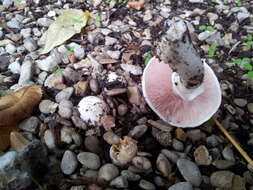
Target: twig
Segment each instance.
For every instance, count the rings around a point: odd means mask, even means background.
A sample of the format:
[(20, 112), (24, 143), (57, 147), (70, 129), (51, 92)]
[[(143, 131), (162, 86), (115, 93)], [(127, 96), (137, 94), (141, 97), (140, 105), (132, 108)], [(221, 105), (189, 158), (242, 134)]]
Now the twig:
[(217, 126), (223, 133), (228, 139), (235, 147), (239, 152), (252, 167), (253, 165), (253, 161), (249, 156), (241, 147), (235, 140), (228, 132), (219, 121), (215, 118), (213, 118), (215, 122), (215, 123)]

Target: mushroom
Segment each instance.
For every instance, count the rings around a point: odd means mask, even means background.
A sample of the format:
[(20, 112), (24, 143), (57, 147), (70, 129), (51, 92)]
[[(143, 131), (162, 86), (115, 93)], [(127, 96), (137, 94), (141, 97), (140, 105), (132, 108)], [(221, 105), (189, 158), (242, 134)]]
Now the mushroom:
[(144, 70), (142, 81), (143, 94), (146, 101), (153, 111), (162, 119), (173, 126), (182, 127), (195, 127), (200, 125), (211, 118), (213, 114), (217, 111), (221, 103), (221, 92), (219, 84), (214, 72), (207, 63), (203, 63), (191, 42), (189, 31), (186, 22), (179, 18), (173, 18), (171, 23), (169, 29), (163, 37), (161, 42), (158, 47), (158, 54), (162, 60), (161, 62), (154, 56)]
[(85, 97), (79, 102), (78, 107), (78, 111), (80, 112), (80, 116), (82, 120), (84, 120), (87, 124), (95, 126), (95, 125), (100, 126), (102, 125), (101, 120), (102, 117), (108, 112), (108, 108), (105, 102), (101, 99), (95, 96), (88, 96), (86, 97)]
[(125, 136), (123, 140), (119, 140), (121, 141), (117, 144), (112, 145), (110, 149), (110, 156), (114, 164), (119, 166), (123, 166), (130, 162), (136, 156), (138, 148), (137, 146), (137, 142), (130, 137), (126, 136)]

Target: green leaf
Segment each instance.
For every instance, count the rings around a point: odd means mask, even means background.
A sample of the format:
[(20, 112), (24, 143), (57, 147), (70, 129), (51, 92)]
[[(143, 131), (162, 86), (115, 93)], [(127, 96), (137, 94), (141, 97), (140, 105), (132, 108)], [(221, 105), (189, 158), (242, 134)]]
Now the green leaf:
[(253, 67), (250, 63), (247, 63), (243, 65), (244, 69), (249, 70), (247, 71), (252, 71)]
[(56, 74), (62, 74), (63, 76), (63, 72), (59, 65), (57, 65), (57, 68), (55, 72), (53, 73)]
[(248, 79), (252, 79), (253, 77), (253, 71), (251, 71), (247, 73), (247, 77)]
[(72, 54), (73, 54), (75, 48), (76, 47), (72, 46), (70, 47), (69, 47), (67, 52), (66, 53), (68, 56)]
[(212, 3), (217, 3), (217, 0), (211, 0)]
[(214, 29), (214, 27), (212, 26), (207, 26), (206, 30), (207, 29), (209, 31), (213, 31)]
[(250, 63), (251, 61), (251, 59), (246, 57), (242, 59), (242, 62), (245, 63)]
[(253, 39), (253, 38), (252, 34), (248, 34), (247, 37), (247, 41), (252, 41)]
[(94, 23), (96, 25), (100, 25), (100, 15), (98, 13), (95, 18)]
[(128, 4), (128, 0), (123, 0), (122, 3), (126, 5)]
[(203, 31), (206, 30), (207, 27), (205, 25), (201, 25), (200, 27), (199, 25), (199, 30)]
[(242, 6), (241, 0), (236, 0), (237, 7), (238, 6)]
[(242, 61), (242, 59), (240, 58), (238, 58), (234, 60), (236, 64), (240, 64)]
[(210, 48), (209, 55), (211, 57), (213, 57), (215, 54), (215, 50), (217, 46), (216, 44), (212, 44)]
[(251, 49), (252, 46), (253, 48), (253, 41), (247, 41), (246, 44), (249, 49)]
[(146, 55), (144, 55), (145, 59), (144, 64), (147, 65), (148, 65), (149, 62), (153, 56), (152, 55), (151, 51), (150, 51), (144, 54)]

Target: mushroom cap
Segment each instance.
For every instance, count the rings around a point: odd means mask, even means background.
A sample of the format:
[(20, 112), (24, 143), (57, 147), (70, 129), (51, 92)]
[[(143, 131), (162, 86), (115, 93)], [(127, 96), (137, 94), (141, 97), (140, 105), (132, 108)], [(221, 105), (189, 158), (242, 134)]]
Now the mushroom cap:
[(199, 95), (191, 101), (184, 100), (174, 93), (173, 89), (172, 80), (172, 74), (173, 72), (169, 65), (159, 61), (157, 58), (153, 57), (148, 64), (145, 69), (143, 75), (142, 81), (142, 85), (144, 97), (148, 104), (155, 113), (162, 119), (166, 122), (174, 126), (185, 128), (195, 127), (200, 125), (211, 118), (213, 114), (217, 111), (221, 103), (221, 91), (219, 83), (212, 69), (205, 63), (204, 66), (204, 77), (203, 82), (204, 92)]
[(101, 120), (102, 116), (106, 115), (108, 108), (105, 102), (101, 99), (95, 96), (86, 96), (79, 102), (78, 107), (78, 111), (80, 112), (80, 116), (82, 120), (84, 120), (87, 124), (95, 126), (95, 125), (100, 126), (101, 126)]

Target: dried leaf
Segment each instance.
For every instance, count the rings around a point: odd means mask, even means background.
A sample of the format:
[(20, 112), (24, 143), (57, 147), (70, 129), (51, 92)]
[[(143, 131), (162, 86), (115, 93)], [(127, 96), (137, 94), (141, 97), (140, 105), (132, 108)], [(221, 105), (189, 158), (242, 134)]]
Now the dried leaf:
[(0, 150), (3, 150), (7, 148), (10, 142), (9, 136), (11, 131), (15, 130), (17, 127), (19, 122), (24, 119), (28, 117), (32, 114), (34, 106), (38, 104), (40, 101), (42, 97), (42, 91), (41, 86), (28, 86), (30, 87), (25, 87), (13, 93), (12, 93), (0, 98)]
[(139, 10), (143, 8), (145, 3), (145, 0), (139, 0), (137, 1), (130, 1), (128, 2), (128, 6), (137, 10)]
[(29, 143), (29, 142), (21, 133), (17, 132), (11, 132), (10, 135), (10, 140), (11, 148), (17, 152), (21, 152)]
[(63, 12), (63, 14), (58, 17), (49, 27), (45, 35), (46, 35), (46, 43), (44, 49), (41, 53), (41, 54), (45, 54), (49, 52), (55, 47), (62, 44), (63, 43), (69, 39), (74, 35), (81, 32), (81, 30), (87, 23), (90, 15), (88, 11), (83, 12), (82, 10), (74, 9), (70, 9), (72, 10), (67, 10)]

